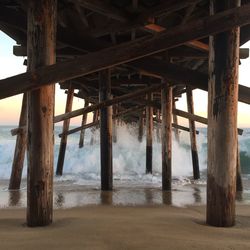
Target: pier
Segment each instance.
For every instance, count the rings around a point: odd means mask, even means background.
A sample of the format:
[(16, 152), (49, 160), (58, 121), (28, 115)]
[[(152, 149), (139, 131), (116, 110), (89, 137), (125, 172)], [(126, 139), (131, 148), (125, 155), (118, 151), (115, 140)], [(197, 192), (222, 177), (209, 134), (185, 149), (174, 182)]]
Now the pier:
[[(44, 226), (53, 223), (53, 175), (63, 176), (64, 157), (67, 152), (67, 137), (80, 131), (79, 147), (84, 149), (84, 133), (86, 129), (100, 128), (100, 170), (101, 174), (100, 189), (104, 191), (113, 191), (113, 177), (112, 144), (118, 141), (116, 129), (118, 123), (135, 124), (138, 128), (138, 139), (140, 143), (144, 135), (146, 139), (145, 156), (145, 173), (150, 174), (154, 172), (153, 160), (153, 130), (157, 131), (157, 140), (162, 142), (162, 191), (172, 191), (172, 137), (179, 141), (179, 132), (183, 130), (190, 132), (190, 142), (194, 180), (198, 180), (200, 176), (199, 159), (197, 147), (197, 122), (207, 125), (208, 131), (208, 144), (207, 205), (206, 224), (218, 227), (230, 227), (235, 225), (235, 203), (236, 191), (243, 191), (239, 157), (238, 138), (243, 132), (237, 125), (237, 106), (239, 101), (250, 105), (250, 88), (238, 84), (238, 70), (240, 61), (249, 57), (249, 50), (239, 48), (250, 39), (250, 1), (201, 0), (160, 1), (156, 0), (113, 1), (87, 0), (45, 0), (11, 1), (5, 0), (0, 2), (0, 29), (18, 43), (13, 48), (13, 55), (26, 58), (27, 72), (0, 80), (0, 99), (23, 93), (23, 100), (18, 127), (10, 132), (17, 137), (9, 189), (19, 189), (21, 180), (25, 151), (27, 151), (28, 172), (27, 177), (27, 225), (31, 227)], [(202, 117), (195, 114), (193, 95), (194, 89), (200, 89), (208, 92), (208, 117)], [(55, 84), (59, 84), (66, 94), (65, 113), (54, 116), (55, 98)], [(56, 170), (54, 172), (54, 125), (63, 121), (59, 154)], [(72, 111), (72, 102), (75, 97), (84, 99), (85, 105), (80, 109)], [(184, 94), (187, 98), (187, 111), (177, 109), (176, 104)], [(70, 129), (70, 119), (78, 116), (83, 119), (78, 128)], [(188, 119), (189, 127), (182, 126), (177, 117)], [(89, 122), (89, 116), (93, 116), (93, 120)]]

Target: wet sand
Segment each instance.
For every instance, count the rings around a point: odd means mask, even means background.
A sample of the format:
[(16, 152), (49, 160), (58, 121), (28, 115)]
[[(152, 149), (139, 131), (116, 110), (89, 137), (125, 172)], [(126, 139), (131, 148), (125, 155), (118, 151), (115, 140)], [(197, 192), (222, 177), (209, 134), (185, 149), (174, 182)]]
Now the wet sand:
[(24, 225), (25, 219), (25, 209), (2, 209), (0, 213), (0, 249), (23, 249), (27, 250), (32, 249), (88, 249), (92, 250), (119, 249), (172, 249), (176, 250), (181, 249), (218, 249), (222, 250), (227, 249), (250, 249), (250, 243), (249, 239), (250, 231), (250, 218), (249, 207), (244, 205), (237, 206), (237, 223), (235, 227), (231, 228), (217, 228), (208, 226), (204, 224), (205, 218), (205, 206), (191, 206), (184, 208), (162, 205), (124, 207), (107, 205), (97, 205), (78, 208), (66, 209), (57, 209), (54, 213), (54, 223), (48, 227), (34, 228), (29, 228)]

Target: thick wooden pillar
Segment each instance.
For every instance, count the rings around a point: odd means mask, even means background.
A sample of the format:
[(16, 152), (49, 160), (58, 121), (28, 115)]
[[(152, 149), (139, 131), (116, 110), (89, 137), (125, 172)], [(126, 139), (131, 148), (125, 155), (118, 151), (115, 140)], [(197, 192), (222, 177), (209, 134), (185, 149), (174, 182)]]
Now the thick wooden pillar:
[[(100, 109), (100, 145), (101, 167), (101, 188), (104, 192), (104, 190), (112, 190), (113, 181), (113, 177), (112, 154), (112, 106), (108, 106), (110, 107), (105, 107)], [(110, 73), (110, 69), (104, 70), (99, 73), (99, 101), (102, 102), (111, 99), (111, 90)]]
[[(85, 133), (85, 129), (82, 129), (80, 132), (79, 147), (80, 148), (84, 147), (84, 141)], [(82, 116), (82, 122), (81, 126), (84, 126), (85, 125), (87, 121), (87, 117), (88, 113), (84, 113)], [(84, 108), (86, 108), (89, 104), (88, 100), (86, 99), (85, 98)]]
[[(207, 192), (207, 222), (209, 225), (225, 227), (233, 226), (235, 223), (235, 204), (236, 182), (237, 143), (237, 113), (238, 91), (238, 75), (239, 53), (239, 39), (240, 29), (237, 27), (226, 32), (210, 37), (209, 46), (210, 51), (209, 56), (209, 90), (208, 113), (208, 169)], [(221, 11), (239, 6), (240, 0), (229, 0), (231, 1), (222, 0), (218, 1), (210, 0), (210, 11), (212, 15)]]
[(241, 169), (240, 154), (239, 143), (238, 141), (237, 150), (237, 161), (236, 172), (237, 170), (236, 177), (236, 191), (238, 192), (242, 192), (243, 190), (243, 185), (241, 173)]
[[(25, 128), (26, 129), (21, 129), (19, 133), (17, 134), (16, 143), (13, 162), (12, 166), (12, 170), (9, 185), (9, 189), (12, 190), (16, 189), (20, 189), (20, 187), (22, 176), (23, 166), (26, 149), (27, 143), (27, 129)], [(24, 127), (22, 126), (26, 127), (27, 123), (27, 94), (23, 95), (22, 105), (19, 122), (19, 128)]]
[(162, 90), (161, 94), (162, 118), (162, 190), (167, 190), (167, 191), (171, 190), (172, 176), (172, 87), (167, 86), (167, 83), (166, 85)]
[[(54, 150), (54, 125), (53, 121), (54, 115), (54, 85), (48, 85), (28, 93), (28, 138), (27, 149), (28, 155), (27, 194), (27, 226), (44, 226), (52, 223), (53, 207), (53, 172)], [(28, 3), (27, 13), (28, 17), (27, 34), (28, 62), (28, 70), (34, 70), (39, 67), (54, 64), (56, 60), (55, 55), (56, 33), (56, 24), (57, 0), (30, 0)]]
[[(178, 128), (174, 128), (174, 132), (176, 141), (179, 143), (180, 143), (180, 139), (179, 132)], [(177, 125), (178, 125), (178, 119), (176, 114), (173, 114), (173, 123)], [(173, 99), (173, 110), (177, 109), (176, 108), (176, 104), (174, 98)]]
[(141, 142), (142, 142), (143, 137), (143, 133), (144, 119), (144, 114), (143, 116), (144, 111), (142, 111), (139, 117), (138, 126), (138, 141)]
[[(151, 106), (147, 106), (146, 109), (146, 173), (152, 173), (152, 157), (153, 151), (152, 147), (153, 137), (153, 107)], [(148, 102), (152, 101), (152, 99), (153, 93), (149, 93), (146, 95)]]
[[(62, 135), (60, 143), (60, 145), (58, 159), (56, 173), (56, 175), (61, 176), (62, 176), (65, 156), (67, 144), (67, 131), (69, 130), (70, 120), (71, 119), (66, 119), (68, 120), (64, 120), (63, 124)], [(66, 102), (65, 113), (70, 112), (72, 111), (72, 107), (74, 94), (74, 88), (72, 87), (70, 87), (68, 91), (67, 98)]]
[[(192, 159), (193, 171), (193, 176), (194, 180), (196, 180), (200, 178), (199, 163), (197, 147), (196, 138), (196, 132), (195, 123), (194, 121), (189, 119), (190, 136), (191, 150)], [(188, 111), (190, 114), (194, 114), (193, 98), (192, 89), (191, 87), (187, 86), (186, 89), (187, 103), (187, 107)]]

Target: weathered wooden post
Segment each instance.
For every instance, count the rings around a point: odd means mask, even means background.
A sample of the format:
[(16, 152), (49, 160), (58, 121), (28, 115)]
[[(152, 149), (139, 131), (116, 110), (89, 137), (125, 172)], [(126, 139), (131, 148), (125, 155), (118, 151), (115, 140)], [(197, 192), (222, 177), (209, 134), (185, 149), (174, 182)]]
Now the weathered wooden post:
[[(180, 139), (179, 132), (178, 128), (174, 128), (174, 132), (176, 141), (179, 143), (180, 143)], [(178, 120), (177, 115), (173, 113), (173, 123), (177, 125), (178, 125)], [(176, 104), (174, 98), (173, 99), (173, 108), (175, 111), (176, 107)]]
[[(190, 136), (191, 150), (192, 159), (193, 169), (193, 176), (194, 180), (196, 180), (200, 178), (199, 162), (198, 155), (196, 139), (196, 130), (195, 123), (193, 120), (189, 119)], [(193, 96), (192, 89), (190, 86), (187, 86), (186, 89), (187, 103), (187, 107), (188, 111), (190, 114), (194, 114)]]
[(168, 86), (166, 82), (166, 86), (162, 89), (161, 95), (162, 119), (162, 190), (166, 190), (169, 191), (171, 190), (172, 178), (172, 126), (172, 87)]
[(144, 111), (142, 111), (139, 117), (138, 126), (138, 141), (141, 142), (142, 142), (143, 136), (143, 131), (144, 119), (143, 115)]
[[(12, 166), (12, 170), (9, 185), (9, 189), (12, 190), (16, 189), (20, 189), (20, 187), (22, 176), (23, 166), (24, 160), (27, 144), (27, 129), (25, 128), (26, 129), (21, 129), (19, 133), (17, 134), (16, 143), (13, 162)], [(19, 122), (19, 128), (20, 128), (27, 125), (27, 94), (23, 95), (22, 105)]]
[[(82, 129), (80, 132), (79, 147), (80, 148), (82, 148), (84, 145), (85, 129)], [(88, 114), (86, 113), (82, 115), (82, 126), (84, 126), (86, 124), (87, 120), (87, 116)], [(89, 101), (86, 99), (85, 98), (84, 108), (85, 108), (89, 105)]]
[[(207, 197), (207, 222), (209, 225), (225, 227), (233, 226), (235, 223), (235, 205), (236, 183), (237, 142), (237, 113), (238, 91), (238, 75), (239, 53), (239, 38), (240, 30), (238, 26), (225, 32), (210, 37), (209, 48), (209, 90), (208, 113), (208, 164)], [(210, 13), (212, 15), (221, 11), (239, 6), (240, 0), (222, 1), (210, 0)]]
[[(52, 223), (53, 209), (53, 172), (54, 150), (54, 126), (53, 122), (54, 114), (54, 95), (55, 89), (53, 84), (32, 91), (28, 93), (28, 139), (27, 148), (28, 156), (27, 193), (27, 225), (32, 227), (37, 226), (44, 226)], [(28, 17), (27, 34), (27, 40), (28, 70), (34, 70), (39, 67), (54, 64), (56, 60), (55, 56), (56, 34), (56, 24), (57, 0), (30, 0), (28, 3), (27, 13)]]
[[(101, 188), (103, 191), (112, 190), (113, 182), (113, 177), (112, 154), (112, 106), (108, 106), (100, 109), (100, 145), (101, 167)], [(102, 102), (111, 98), (111, 89), (110, 74), (110, 70), (108, 69), (99, 72), (99, 101)]]
[[(62, 135), (60, 145), (58, 159), (56, 173), (56, 175), (61, 176), (62, 176), (63, 172), (63, 168), (66, 150), (67, 144), (67, 136), (66, 132), (69, 130), (70, 120), (70, 119), (64, 120), (62, 132), (64, 134)], [(67, 98), (66, 102), (65, 113), (70, 112), (72, 111), (72, 107), (74, 94), (74, 89), (71, 85), (68, 91)]]
[[(152, 148), (153, 136), (153, 107), (151, 106), (147, 106), (146, 109), (146, 173), (148, 174), (152, 173), (152, 156), (153, 152)], [(152, 97), (153, 93), (151, 92), (146, 95), (147, 99), (149, 102), (152, 101)]]

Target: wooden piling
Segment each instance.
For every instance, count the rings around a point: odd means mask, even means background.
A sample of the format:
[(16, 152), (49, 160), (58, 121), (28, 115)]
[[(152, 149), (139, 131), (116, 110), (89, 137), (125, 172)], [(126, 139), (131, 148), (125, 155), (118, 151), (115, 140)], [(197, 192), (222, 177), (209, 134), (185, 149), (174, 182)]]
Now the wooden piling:
[[(174, 128), (174, 132), (176, 141), (179, 143), (180, 143), (180, 139), (179, 132), (178, 128)], [(177, 115), (173, 113), (173, 123), (177, 125), (178, 125), (178, 120)], [(175, 111), (176, 107), (176, 104), (174, 98), (173, 99), (173, 108)]]
[[(193, 171), (193, 176), (194, 180), (196, 180), (200, 178), (199, 162), (198, 155), (196, 139), (196, 132), (195, 123), (193, 120), (189, 119), (190, 136), (191, 150), (192, 159)], [(192, 88), (189, 86), (186, 87), (187, 104), (187, 108), (189, 113), (194, 114), (194, 110), (193, 97)]]
[[(157, 142), (160, 142), (161, 138), (160, 133), (160, 124), (157, 123), (156, 130), (156, 134)], [(156, 117), (159, 121), (160, 119), (160, 111), (158, 108), (156, 111)]]
[(167, 86), (162, 89), (161, 95), (162, 115), (162, 190), (166, 190), (169, 191), (171, 190), (172, 178), (172, 126), (172, 87), (168, 86)]
[[(228, 227), (235, 225), (235, 200), (236, 188), (237, 136), (237, 113), (238, 91), (238, 77), (239, 55), (239, 38), (240, 30), (238, 26), (225, 32), (210, 37), (209, 46), (209, 84), (208, 119), (208, 165), (207, 188), (207, 223), (213, 226)], [(210, 0), (210, 11), (211, 15), (221, 11), (239, 6), (240, 0), (224, 1), (220, 1)]]
[(139, 117), (138, 126), (138, 141), (141, 142), (142, 142), (143, 136), (143, 132), (144, 118), (144, 114), (143, 116), (144, 111), (142, 111)]
[[(108, 106), (110, 107), (105, 107), (100, 109), (100, 145), (101, 167), (101, 188), (103, 191), (112, 190), (113, 182), (113, 177), (112, 154), (112, 106)], [(110, 69), (99, 72), (99, 100), (100, 102), (108, 100), (111, 98), (111, 90), (110, 73)]]
[[(44, 226), (52, 223), (53, 207), (53, 177), (54, 145), (54, 126), (53, 122), (54, 114), (54, 93), (55, 91), (54, 84), (52, 84), (32, 91), (28, 93), (28, 137), (27, 150), (28, 154), (27, 194), (27, 225), (32, 227), (37, 226)], [(46, 65), (50, 65), (55, 63), (56, 25), (57, 0), (31, 0), (26, 3), (28, 3), (27, 12), (28, 18), (27, 31), (28, 71), (32, 71)]]
[[(9, 190), (21, 189), (20, 188), (20, 187), (22, 176), (23, 166), (27, 143), (27, 128), (23, 129), (17, 134), (16, 143), (13, 162), (12, 166), (12, 170), (9, 185)], [(27, 125), (27, 94), (23, 95), (22, 105), (19, 122), (19, 127), (22, 127)]]
[[(80, 148), (84, 147), (84, 141), (85, 133), (85, 129), (82, 129), (80, 132), (79, 147)], [(84, 113), (82, 116), (82, 126), (84, 126), (86, 124), (87, 120), (87, 114), (89, 113)], [(89, 104), (89, 102), (86, 98), (85, 101), (84, 108), (86, 108)]]
[[(151, 174), (152, 172), (152, 157), (153, 151), (152, 147), (153, 137), (153, 109), (151, 106), (147, 106), (146, 109), (146, 172), (147, 174)], [(153, 95), (152, 93), (148, 93), (146, 96), (148, 102), (152, 101), (152, 97)]]
[[(62, 128), (63, 134), (61, 138), (59, 152), (57, 165), (56, 174), (58, 176), (62, 176), (65, 156), (67, 144), (67, 133), (65, 133), (69, 130), (70, 120), (71, 119), (65, 120), (64, 119), (63, 126), (63, 130)], [(65, 113), (70, 112), (72, 111), (72, 107), (74, 94), (74, 89), (71, 85), (70, 87), (67, 94), (67, 98), (66, 102)]]

